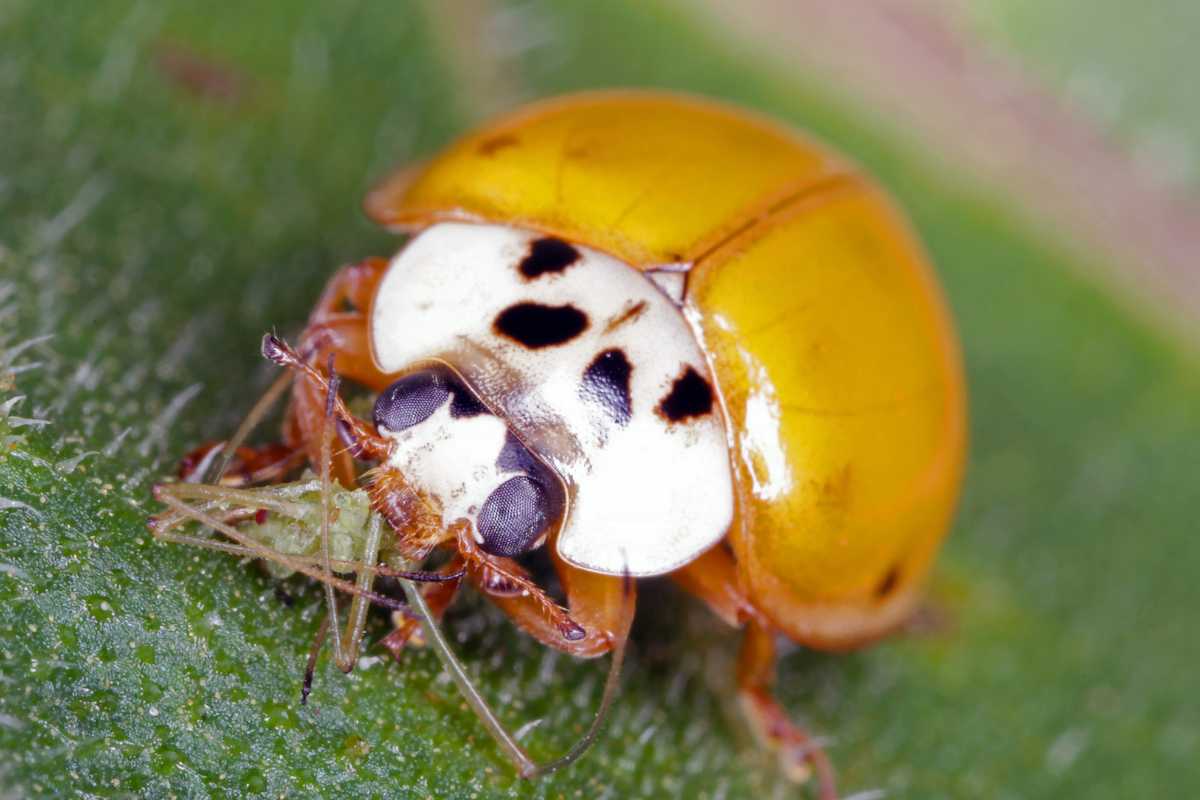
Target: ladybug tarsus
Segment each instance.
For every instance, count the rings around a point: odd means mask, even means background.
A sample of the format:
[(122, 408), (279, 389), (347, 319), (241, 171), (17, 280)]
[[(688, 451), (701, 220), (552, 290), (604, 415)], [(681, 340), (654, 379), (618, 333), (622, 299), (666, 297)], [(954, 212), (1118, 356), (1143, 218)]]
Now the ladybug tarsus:
[(583, 640), (586, 636), (586, 630), (572, 620), (567, 620), (560, 628), (563, 637), (566, 641), (575, 642)]
[(281, 339), (272, 333), (266, 333), (262, 339), (261, 350), (262, 355), (267, 359), (280, 366), (291, 366), (299, 362), (294, 350)]

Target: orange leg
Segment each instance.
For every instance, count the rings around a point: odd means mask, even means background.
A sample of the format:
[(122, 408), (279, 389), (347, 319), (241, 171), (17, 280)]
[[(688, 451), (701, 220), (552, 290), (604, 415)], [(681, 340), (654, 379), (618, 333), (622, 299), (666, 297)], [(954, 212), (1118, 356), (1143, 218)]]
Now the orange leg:
[[(271, 443), (255, 447), (243, 446), (237, 448), (219, 482), (223, 486), (243, 487), (281, 482), (304, 462), (304, 454), (280, 443)], [(220, 458), (226, 445), (224, 441), (209, 441), (195, 448), (182, 458), (177, 469), (178, 477), (181, 482), (197, 482), (202, 480), (212, 463)]]
[[(370, 300), (387, 265), (385, 259), (374, 258), (341, 268), (326, 286), (300, 339), (300, 350), (305, 361), (319, 370), (325, 370), (331, 354), (334, 368), (343, 377), (377, 391), (387, 387), (388, 376), (377, 369), (370, 354), (368, 338), (368, 316)], [(294, 449), (305, 450), (311, 464), (318, 464), (326, 401), (325, 392), (316, 383), (297, 373), (284, 427), (284, 441)], [(348, 453), (340, 452), (334, 458), (334, 473), (343, 485), (353, 485), (355, 473), (352, 458)]]
[[(353, 312), (310, 325), (303, 334), (301, 349), (308, 363), (323, 372), (327, 367), (329, 354), (334, 355), (334, 369), (347, 379), (379, 392), (388, 385), (387, 377), (374, 367), (367, 342), (367, 321), (364, 315)], [(292, 397), (285, 426), (285, 439), (290, 446), (306, 451), (311, 464), (318, 464), (327, 399), (325, 391), (317, 384), (298, 372), (293, 382)], [(335, 441), (334, 475), (346, 486), (352, 486), (355, 474), (352, 457), (338, 448)]]
[(777, 751), (786, 774), (800, 783), (815, 773), (820, 800), (836, 800), (837, 795), (832, 767), (820, 744), (803, 728), (793, 723), (772, 693), (776, 672), (777, 655), (775, 643), (777, 634), (763, 615), (743, 592), (737, 579), (736, 564), (731, 554), (718, 545), (688, 565), (672, 574), (672, 578), (684, 589), (701, 599), (724, 621), (735, 627), (746, 627), (737, 667), (738, 696), (744, 716), (759, 740), (766, 746)]
[[(619, 576), (602, 575), (581, 570), (568, 564), (552, 552), (555, 567), (567, 595), (570, 617), (583, 631), (583, 637), (572, 639), (564, 637), (562, 630), (546, 613), (543, 602), (530, 594), (506, 592), (502, 594), (489, 593), (486, 585), (479, 586), (489, 597), (516, 625), (542, 643), (577, 657), (597, 657), (612, 650), (618, 641), (627, 638), (632, 622), (635, 605), (634, 582)], [(472, 578), (479, 585), (477, 573), (472, 573)]]
[(385, 258), (372, 257), (355, 264), (342, 267), (325, 286), (310, 318), (310, 323), (323, 321), (326, 316), (347, 310), (343, 306), (350, 305), (354, 311), (364, 314), (368, 312), (371, 299), (386, 269), (388, 262)]

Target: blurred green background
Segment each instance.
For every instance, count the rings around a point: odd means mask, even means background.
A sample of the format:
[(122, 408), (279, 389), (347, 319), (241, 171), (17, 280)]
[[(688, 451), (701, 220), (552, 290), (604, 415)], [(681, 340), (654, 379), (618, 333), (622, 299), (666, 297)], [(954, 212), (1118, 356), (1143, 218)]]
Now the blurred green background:
[[(309, 707), (296, 703), (303, 660), (320, 614), (320, 592), (292, 579), (290, 608), (258, 571), (219, 555), (152, 543), (143, 526), (151, 486), (192, 443), (226, 434), (272, 375), (255, 353), (263, 330), (296, 331), (333, 266), (397, 246), (359, 214), (361, 193), (390, 166), (430, 154), (488, 110), (573, 88), (621, 85), (670, 86), (731, 99), (806, 128), (854, 156), (895, 193), (929, 245), (961, 328), (972, 397), (972, 456), (961, 514), (931, 587), (923, 624), (873, 649), (844, 657), (795, 652), (781, 664), (781, 694), (790, 710), (827, 738), (846, 795), (930, 798), (1190, 797), (1200, 792), (1200, 688), (1196, 620), (1200, 543), (1194, 510), (1200, 449), (1200, 371), (1194, 354), (1090, 276), (1103, 256), (1028, 232), (1013, 211), (1026, 202), (937, 166), (936, 142), (923, 152), (846, 100), (838, 86), (735, 56), (723, 35), (690, 7), (634, 2), (309, 3), (67, 2), (0, 1), (0, 404), (0, 796), (706, 797), (793, 796), (724, 705), (737, 635), (714, 631), (709, 617), (661, 581), (646, 587), (621, 699), (597, 748), (576, 767), (533, 786), (517, 781), (427, 653), (409, 652), (401, 665), (371, 654), (349, 678), (323, 660)], [(974, 5), (972, 15), (990, 41), (1016, 47), (1051, 85), (1070, 92), (1064, 65), (1098, 63), (1137, 94), (1110, 123), (1119, 137), (1164, 117), (1184, 156), (1196, 149), (1194, 94), (1152, 76), (1174, 64), (1172, 46), (1105, 59), (1126, 37), (1121, 12), (1097, 13), (1085, 37), (1042, 3)], [(468, 601), (447, 622), (466, 660), (512, 726), (544, 717), (526, 742), (542, 756), (560, 752), (588, 722), (605, 666), (558, 657), (515, 634), (494, 611)], [(1190, 17), (1152, 28), (1172, 42)]]

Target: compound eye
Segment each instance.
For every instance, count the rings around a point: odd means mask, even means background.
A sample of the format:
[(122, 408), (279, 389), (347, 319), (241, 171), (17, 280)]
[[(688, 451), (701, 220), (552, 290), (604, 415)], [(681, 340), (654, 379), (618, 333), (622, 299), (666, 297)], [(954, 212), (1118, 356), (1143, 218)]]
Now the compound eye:
[(373, 418), (377, 428), (393, 432), (402, 431), (427, 419), (445, 403), (451, 392), (439, 375), (429, 370), (405, 376), (396, 381), (379, 395), (374, 406)]
[(532, 550), (549, 522), (548, 495), (540, 483), (526, 476), (516, 476), (507, 480), (491, 493), (478, 514), (477, 527), (482, 539), (482, 549), (492, 555), (507, 557), (516, 556)]

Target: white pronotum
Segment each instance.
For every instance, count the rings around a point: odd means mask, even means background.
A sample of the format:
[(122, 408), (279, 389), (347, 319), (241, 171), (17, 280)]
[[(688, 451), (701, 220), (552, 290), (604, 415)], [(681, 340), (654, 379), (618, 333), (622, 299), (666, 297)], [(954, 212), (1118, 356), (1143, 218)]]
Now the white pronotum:
[[(678, 306), (643, 273), (606, 254), (529, 231), (493, 224), (443, 223), (420, 232), (392, 259), (372, 305), (371, 342), (374, 355), (384, 372), (404, 372), (434, 360), (451, 365), (522, 440), (565, 480), (568, 508), (557, 541), (558, 552), (569, 562), (596, 572), (642, 576), (666, 573), (692, 560), (724, 537), (733, 516), (733, 489), (724, 424), (708, 364)], [(461, 511), (485, 499), (460, 496), (451, 504)]]

